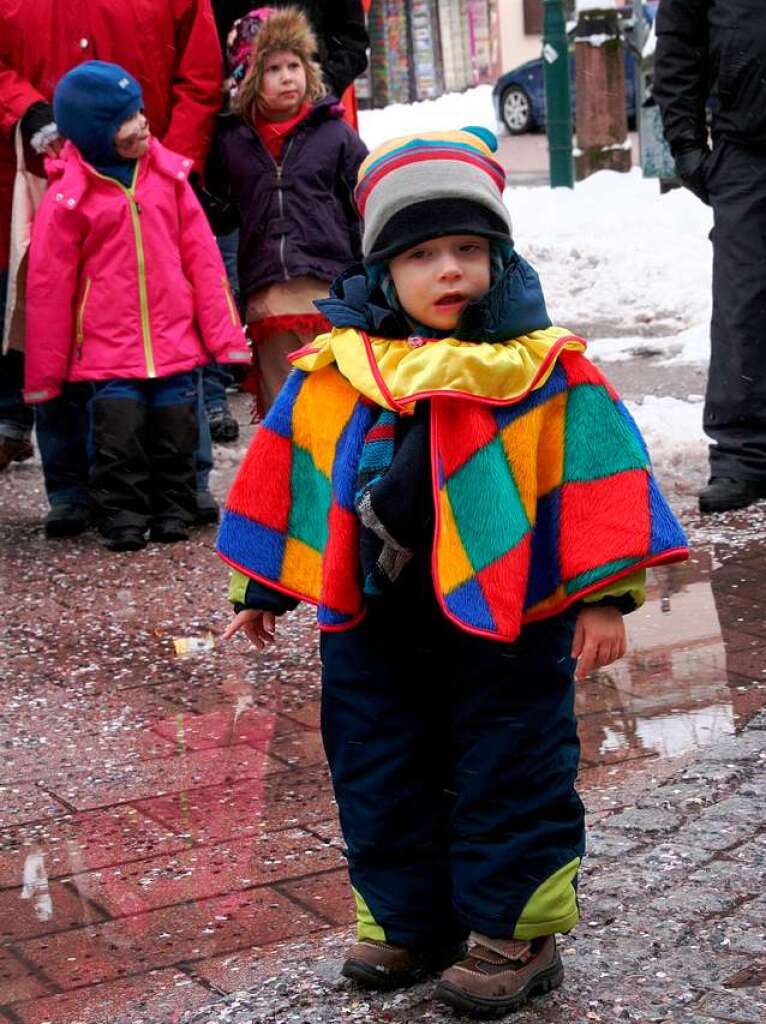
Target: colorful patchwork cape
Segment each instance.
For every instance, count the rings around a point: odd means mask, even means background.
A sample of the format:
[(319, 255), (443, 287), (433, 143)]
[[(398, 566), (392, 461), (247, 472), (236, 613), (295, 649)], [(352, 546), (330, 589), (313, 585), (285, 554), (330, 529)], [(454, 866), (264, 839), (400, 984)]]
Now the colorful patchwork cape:
[[(443, 339), (428, 344), (371, 339), (352, 330), (336, 331), (292, 357), (297, 366), (254, 439), (230, 493), (218, 540), (218, 552), (231, 566), (274, 589), (317, 605), (320, 626), (326, 630), (350, 629), (365, 614), (358, 553), (359, 524), (354, 498), (362, 446), (383, 405), (406, 415), (418, 398), (430, 398), (431, 467), (436, 520), (432, 561), (435, 592), (446, 616), (465, 630), (503, 641), (514, 641), (525, 622), (558, 614), (578, 599), (644, 567), (686, 559), (686, 536), (657, 487), (640, 432), (609, 383), (582, 354), (585, 343), (557, 327), (505, 345), (486, 345), (495, 371), (482, 382), (474, 375), (475, 395), (449, 383), (461, 375), (460, 352), (473, 361), (483, 346)], [(498, 361), (505, 346), (512, 362), (520, 344), (525, 354), (536, 352), (533, 366), (499, 383)], [(358, 373), (341, 356), (344, 349), (366, 364)], [(457, 370), (444, 377), (445, 347)], [(407, 368), (408, 350), (418, 369)], [(422, 369), (430, 358), (432, 374)]]

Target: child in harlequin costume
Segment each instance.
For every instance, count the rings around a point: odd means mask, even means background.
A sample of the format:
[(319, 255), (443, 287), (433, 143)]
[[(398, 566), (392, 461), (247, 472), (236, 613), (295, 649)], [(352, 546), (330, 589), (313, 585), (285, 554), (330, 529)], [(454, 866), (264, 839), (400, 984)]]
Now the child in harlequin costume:
[(221, 127), (206, 174), (206, 187), (212, 200), (211, 212), (218, 231), (240, 229), (238, 272), (252, 347), (257, 410), (264, 415), (271, 407), (291, 368), (287, 356), (328, 326), (314, 306), (314, 300), (327, 296), (330, 281), (360, 257), (360, 222), (352, 197), (358, 169), (368, 151), (356, 133), (342, 118), (343, 110), (337, 98), (326, 94), (319, 67), (312, 61), (318, 45), (305, 16), (298, 8), (256, 8), (235, 23), (227, 43), (233, 112), (221, 118)]
[(685, 536), (657, 487), (639, 430), (609, 384), (584, 355), (585, 342), (549, 320), (537, 275), (512, 246), (509, 216), (503, 203), (504, 172), (492, 157), (495, 137), (480, 128), (393, 140), (372, 153), (360, 169), (356, 198), (364, 220), (364, 266), (343, 274), (320, 307), (334, 327), (291, 358), (296, 368), (256, 436), (230, 493), (218, 543), (219, 553), (234, 569), (230, 596), (238, 612), (226, 635), (242, 629), (259, 648), (274, 637), (274, 617), (303, 599), (318, 605), (323, 670), (322, 731), (338, 804), (358, 916), (358, 943), (350, 950), (343, 974), (374, 987), (406, 984), (430, 970), (444, 969), (434, 995), (460, 1009), (477, 1014), (514, 1009), (530, 995), (559, 985), (563, 974), (554, 936), (577, 922), (576, 879), (584, 849), (583, 807), (575, 789), (579, 749), (573, 706), (576, 658), (580, 676), (621, 656), (626, 648), (622, 616), (643, 602), (645, 567), (687, 558)]

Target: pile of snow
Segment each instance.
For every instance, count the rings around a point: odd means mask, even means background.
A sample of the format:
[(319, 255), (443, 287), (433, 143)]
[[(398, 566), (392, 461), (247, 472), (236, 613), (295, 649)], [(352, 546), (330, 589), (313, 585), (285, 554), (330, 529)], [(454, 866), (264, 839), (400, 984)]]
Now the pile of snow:
[(711, 298), (711, 253), (708, 236), (712, 223), (712, 211), (686, 190), (679, 189), (661, 196), (657, 180), (644, 179), (638, 167), (626, 175), (604, 170), (577, 184), (575, 189), (509, 188), (504, 196), (513, 220), (515, 244), (540, 273), (552, 319), (585, 336), (591, 343), (591, 352), (599, 358), (629, 356), (632, 349), (648, 348), (683, 361), (698, 362), (707, 360)]
[(461, 127), (472, 125), (488, 128), (497, 134), (498, 130), (491, 96), (492, 86), (482, 85), (461, 93), (447, 93), (435, 99), (406, 104), (392, 104), (382, 109), (359, 111), (359, 132), (367, 147), (372, 149), (388, 139), (419, 132), (451, 130)]
[(698, 396), (692, 396), (687, 400), (666, 396), (646, 395), (641, 402), (626, 402), (627, 407), (641, 430), (654, 463), (662, 466), (663, 470), (680, 469), (687, 461), (705, 463), (708, 440), (702, 429), (702, 399)]
[(616, 0), (577, 0), (576, 7), (578, 13), (587, 11), (616, 9), (617, 5)]

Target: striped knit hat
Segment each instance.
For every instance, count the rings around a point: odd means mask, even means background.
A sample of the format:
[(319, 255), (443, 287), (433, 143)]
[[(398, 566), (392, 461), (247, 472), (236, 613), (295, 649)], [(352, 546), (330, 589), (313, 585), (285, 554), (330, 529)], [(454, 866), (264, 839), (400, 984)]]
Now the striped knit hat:
[(505, 182), (505, 171), (492, 157), (497, 148), (497, 140), (490, 130), (479, 127), (468, 127), (460, 130), (426, 133), (389, 140), (372, 151), (361, 166), (355, 195), (357, 204), (364, 221), (363, 254), (367, 263), (385, 260), (425, 240), (451, 234), (470, 234), (511, 241), (511, 220), (502, 198)]

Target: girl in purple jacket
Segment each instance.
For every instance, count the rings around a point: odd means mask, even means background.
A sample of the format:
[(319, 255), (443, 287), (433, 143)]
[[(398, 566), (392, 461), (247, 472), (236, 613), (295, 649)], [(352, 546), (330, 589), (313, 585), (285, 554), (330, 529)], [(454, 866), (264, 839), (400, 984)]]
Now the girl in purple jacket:
[(260, 8), (235, 22), (227, 46), (234, 90), (233, 113), (224, 117), (216, 148), (205, 178), (218, 231), (240, 227), (239, 276), (253, 352), (257, 409), (262, 416), (270, 408), (290, 369), (287, 353), (303, 346), (328, 325), (316, 311), (313, 300), (327, 296), (329, 282), (360, 257), (360, 226), (353, 195), (358, 169), (368, 151), (357, 135), (341, 118), (342, 110), (336, 98), (326, 95), (318, 66), (312, 61), (318, 45), (305, 17), (297, 8)]

